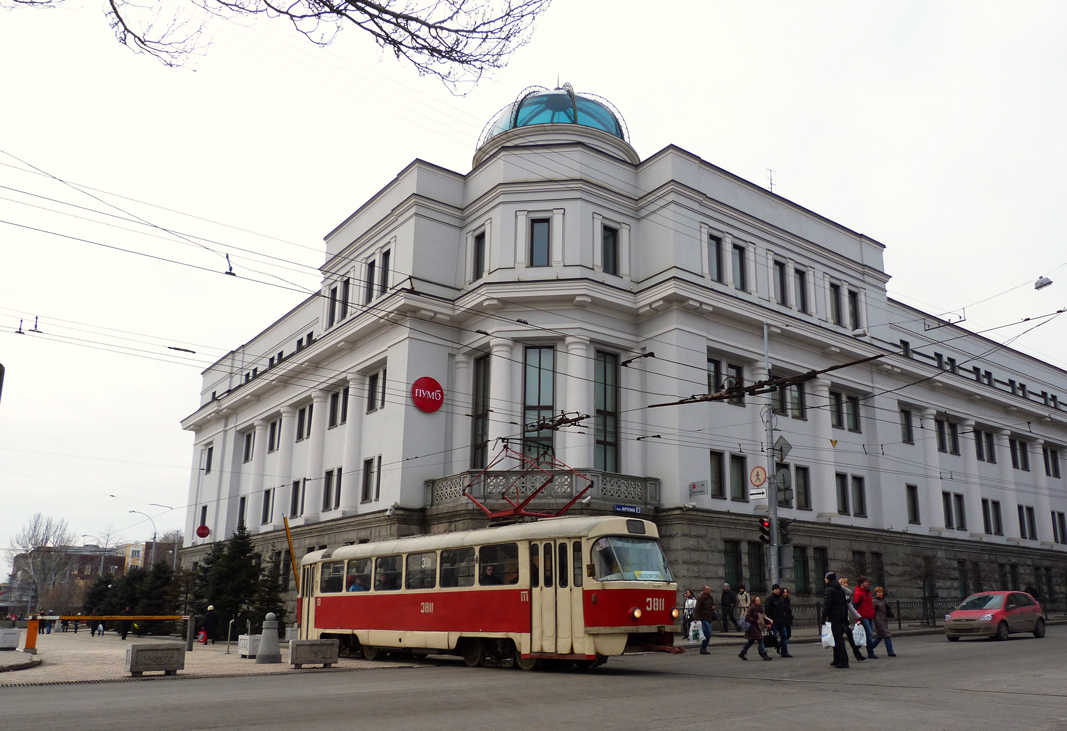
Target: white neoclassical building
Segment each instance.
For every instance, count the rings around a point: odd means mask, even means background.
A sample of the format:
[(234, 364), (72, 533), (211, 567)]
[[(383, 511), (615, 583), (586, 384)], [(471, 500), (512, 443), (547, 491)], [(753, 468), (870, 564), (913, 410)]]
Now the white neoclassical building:
[[(882, 245), (672, 145), (643, 160), (628, 143), (622, 117), (606, 100), (564, 89), (527, 89), (486, 127), (469, 172), (457, 173), (417, 159), (327, 236), (321, 290), (205, 371), (199, 407), (181, 423), (196, 436), (183, 561), (189, 565), (244, 520), (261, 551), (288, 568), (282, 517), (288, 517), (298, 554), (320, 547), (485, 524), (484, 515), (462, 493), (467, 484), (480, 501), (497, 506), (515, 460), (504, 460), (475, 481), (505, 441), (532, 454), (544, 449), (593, 480), (592, 499), (575, 510), (637, 512), (657, 522), (682, 585), (728, 580), (763, 591), (767, 574), (755, 518), (769, 507), (749, 494), (752, 467), (767, 464), (767, 418), (793, 448), (776, 471), (785, 474), (778, 515), (794, 521), (789, 582), (800, 595), (818, 587), (827, 568), (869, 573), (904, 596), (919, 594), (915, 565), (932, 556), (937, 569), (922, 578), (930, 592), (949, 597), (975, 589), (1029, 585), (1062, 603), (1067, 579), (1067, 493), (1059, 459), (1067, 446), (1067, 372), (888, 298)], [(876, 355), (881, 359), (821, 373), (779, 394), (661, 406), (730, 386), (831, 368)], [(542, 502), (560, 505), (587, 483), (562, 471)], [(578, 425), (539, 431), (528, 426), (561, 413), (587, 415)]]

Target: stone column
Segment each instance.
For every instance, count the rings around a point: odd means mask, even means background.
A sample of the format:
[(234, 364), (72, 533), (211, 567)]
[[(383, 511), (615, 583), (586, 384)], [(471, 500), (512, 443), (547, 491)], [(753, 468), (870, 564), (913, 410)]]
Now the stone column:
[[(566, 379), (565, 392), (565, 402), (560, 406), (563, 411), (590, 415), (585, 423), (587, 428), (583, 430), (573, 426), (563, 429), (564, 451), (561, 459), (571, 467), (580, 470), (590, 469), (593, 465), (594, 426), (593, 379), (593, 362), (589, 339), (570, 336), (565, 339), (566, 354), (565, 375)], [(585, 434), (578, 433), (585, 430)]]
[(451, 474), (457, 474), (465, 471), (470, 463), (471, 426), (473, 418), (472, 356), (466, 353), (458, 353), (453, 357), (453, 382), (450, 396), (451, 420)]
[(1035, 496), (1036, 525), (1038, 539), (1043, 547), (1055, 547), (1053, 540), (1054, 532), (1052, 524), (1049, 486), (1040, 449), (1041, 445), (1025, 443), (1025, 447), (1029, 450), (1032, 445), (1038, 447), (1038, 454), (1029, 453)]
[(942, 494), (942, 483), (940, 473), (940, 461), (936, 433), (936, 410), (928, 408), (921, 411), (921, 429), (920, 436), (922, 440), (925, 471), (927, 475), (924, 485), (919, 488), (925, 490), (925, 499), (920, 502), (924, 505), (925, 514), (920, 517), (930, 533), (940, 534), (945, 530)]
[[(516, 437), (522, 435), (521, 416), (516, 418), (515, 395), (511, 384), (514, 365), (513, 360), (513, 343), (509, 340), (501, 338), (493, 338), (490, 342), (491, 351), (490, 374), (490, 407), (492, 411), (489, 418), (489, 455), (490, 461), (501, 445), (495, 441), (502, 437)], [(512, 446), (521, 450), (520, 444), (516, 439)]]
[(329, 395), (326, 391), (318, 390), (313, 393), (313, 410), (310, 428), (311, 434), (308, 447), (304, 504), (304, 517), (305, 523), (318, 521), (323, 495), (323, 450), (325, 438), (326, 422)]
[(810, 466), (811, 476), (812, 507), (818, 518), (838, 517), (836, 498), (835, 471), (835, 457), (832, 447), (833, 432), (830, 409), (828, 409), (830, 380), (823, 377), (817, 377), (811, 382), (812, 406), (809, 413), (813, 423), (813, 432), (817, 453), (822, 455), (817, 462)]
[(1017, 488), (1011, 461), (1009, 440), (1010, 432), (1006, 429), (996, 429), (995, 434), (997, 463), (1002, 487), (1001, 494), (1001, 514), (1005, 537), (1010, 541), (1017, 542), (1021, 541), (1021, 535), (1019, 529)]
[[(978, 469), (978, 462), (974, 445), (967, 445), (966, 441), (961, 445), (964, 459), (964, 496), (968, 530), (970, 538), (981, 538), (985, 536), (981, 501), (982, 493)], [(973, 440), (980, 437), (975, 433), (976, 423), (972, 420), (968, 419), (961, 422), (961, 431), (965, 434), (970, 434)]]
[(272, 481), (277, 485), (275, 495), (275, 508), (273, 514), (272, 529), (278, 529), (284, 527), (283, 517), (288, 516), (291, 499), (292, 465), (293, 450), (295, 439), (295, 416), (296, 410), (290, 406), (282, 406), (281, 411), (281, 421), (279, 431), (279, 451), (277, 473)]
[(246, 517), (246, 526), (255, 526), (249, 530), (256, 532), (269, 529), (269, 526), (261, 523), (263, 504), (266, 494), (264, 490), (264, 475), (266, 456), (268, 448), (268, 421), (260, 419), (254, 422), (253, 455), (251, 464), (250, 497), (248, 501), (250, 512)]
[(360, 495), (362, 460), (361, 455), (361, 441), (365, 385), (366, 377), (361, 374), (348, 374), (347, 419), (344, 432), (344, 443), (342, 467), (340, 506), (343, 511), (353, 511), (358, 507)]

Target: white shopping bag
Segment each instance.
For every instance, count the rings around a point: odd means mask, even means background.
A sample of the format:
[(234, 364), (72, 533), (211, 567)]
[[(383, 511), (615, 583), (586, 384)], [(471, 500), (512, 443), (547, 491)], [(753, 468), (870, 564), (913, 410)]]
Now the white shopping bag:
[(694, 621), (690, 627), (690, 633), (689, 640), (695, 642), (702, 642), (705, 638), (702, 628), (702, 624), (698, 621)]
[(828, 621), (822, 625), (821, 632), (821, 643), (823, 648), (833, 648), (835, 644), (831, 625)]
[(863, 624), (856, 624), (854, 627), (852, 632), (854, 641), (857, 646), (864, 646), (867, 644), (866, 633)]

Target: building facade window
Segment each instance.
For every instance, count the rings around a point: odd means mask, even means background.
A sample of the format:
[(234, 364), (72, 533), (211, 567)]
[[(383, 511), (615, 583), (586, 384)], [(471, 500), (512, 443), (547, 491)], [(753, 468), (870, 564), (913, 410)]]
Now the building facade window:
[(734, 244), (732, 248), (733, 285), (737, 290), (747, 291), (746, 270), (746, 263), (747, 251), (746, 247), (742, 245)]
[(1059, 465), (1058, 450), (1044, 445), (1042, 449), (1046, 476), (1060, 478), (1060, 470)]
[(310, 437), (312, 424), (313, 410), (313, 404), (308, 404), (298, 410), (297, 414), (296, 441), (298, 442)]
[(724, 453), (713, 450), (709, 452), (710, 475), (709, 484), (709, 495), (714, 498), (725, 499), (724, 468)]
[(385, 295), (388, 291), (390, 284), (391, 262), (391, 250), (386, 250), (381, 255), (381, 264), (379, 276), (379, 295)]
[(335, 324), (338, 304), (338, 286), (330, 287), (329, 295), (327, 317), (327, 328), (331, 327)]
[(618, 229), (605, 225), (602, 229), (601, 251), (602, 267), (604, 273), (611, 275), (618, 275), (619, 271), (619, 242)]
[(913, 416), (911, 411), (906, 409), (900, 409), (901, 438), (903, 444), (914, 444), (914, 437)]
[(786, 265), (784, 261), (775, 260), (773, 263), (773, 270), (772, 274), (773, 282), (773, 291), (775, 302), (784, 306), (788, 306), (788, 285)]
[(794, 278), (796, 305), (798, 310), (805, 314), (810, 314), (807, 289), (807, 271), (798, 267), (794, 271)]
[[(796, 491), (791, 486), (789, 489), (778, 489), (776, 492), (777, 502), (778, 506), (787, 508), (792, 507), (792, 498)], [(790, 465), (783, 463), (776, 463), (775, 468), (775, 475), (783, 474), (788, 478), (791, 473)]]
[[(533, 346), (525, 348), (524, 361), (524, 385), (523, 422), (527, 427), (552, 417), (554, 412), (554, 387), (555, 349), (550, 346)], [(554, 431), (547, 428), (534, 431), (526, 431), (523, 439), (524, 453), (530, 457), (537, 458), (544, 454), (552, 452)]]
[(865, 482), (863, 477), (859, 476), (852, 476), (851, 480), (852, 484), (852, 507), (853, 515), (859, 517), (867, 517), (865, 489)]
[(841, 392), (829, 391), (829, 403), (831, 423), (834, 428), (844, 428), (845, 423), (844, 410), (844, 396)]
[(942, 493), (943, 506), (944, 526), (947, 529), (952, 529), (954, 528), (952, 500), (951, 493), (944, 491)]
[(595, 419), (594, 437), (595, 441), (594, 468), (616, 473), (619, 469), (618, 392), (619, 361), (617, 355), (597, 350), (594, 367), (594, 397)]
[(1030, 540), (1037, 540), (1036, 517), (1034, 508), (1031, 506), (1017, 505), (1020, 535), (1023, 539)]
[(921, 524), (919, 496), (918, 495), (918, 485), (908, 484), (905, 487), (907, 513), (908, 517), (908, 522), (912, 524)]
[(818, 581), (822, 579), (829, 570), (828, 555), (828, 549), (825, 547), (813, 547), (813, 563), (814, 575)]
[(247, 463), (252, 460), (254, 452), (254, 432), (245, 432), (243, 440), (243, 462)]
[(303, 514), (304, 500), (304, 480), (296, 480), (292, 482), (290, 498), (290, 508), (289, 517), (297, 517)]
[(384, 368), (369, 375), (367, 381), (367, 396), (366, 413), (371, 413), (384, 408), (386, 401), (386, 386), (387, 370)]
[(477, 234), (473, 237), (472, 248), (472, 263), (471, 282), (477, 281), (483, 277), (485, 273), (486, 236), (484, 231)]
[(845, 405), (846, 426), (849, 431), (857, 432), (861, 432), (860, 399), (856, 396), (846, 396)]
[(204, 470), (205, 474), (210, 474), (212, 470), (213, 454), (213, 446), (208, 446), (205, 452), (205, 465)]
[(953, 493), (953, 502), (955, 517), (955, 526), (957, 530), (963, 531), (967, 531), (967, 522), (964, 495), (957, 493)]
[(844, 515), (850, 515), (849, 504), (849, 492), (848, 475), (838, 472), (835, 476), (835, 480), (837, 500), (837, 513)]
[(1003, 535), (1003, 528), (1000, 501), (984, 498), (981, 500), (983, 513), (984, 532), (989, 535)]
[(281, 419), (279, 418), (270, 422), (268, 429), (268, 453), (276, 451), (280, 445), (280, 437)]
[(1055, 540), (1056, 543), (1067, 544), (1067, 516), (1064, 512), (1052, 511), (1052, 521), (1056, 535)]
[(996, 464), (994, 435), (990, 432), (976, 429), (974, 433), (976, 457), (979, 461), (985, 461), (992, 464)]
[(270, 488), (266, 488), (263, 493), (263, 499), (261, 513), (261, 525), (265, 525), (271, 523), (272, 519), (273, 505), (273, 500), (276, 492)]
[(722, 282), (722, 242), (721, 238), (709, 234), (707, 243), (708, 249), (709, 275), (712, 280), (718, 282)]
[(724, 580), (732, 587), (739, 586), (743, 584), (741, 576), (742, 563), (740, 541), (724, 541)]
[(530, 220), (529, 227), (529, 261), (531, 267), (547, 267), (550, 263), (550, 219), (544, 218)]
[(730, 455), (730, 468), (731, 500), (748, 501), (747, 484), (747, 461), (745, 455)]
[(200, 518), (199, 525), (202, 526), (206, 525), (207, 518), (207, 514), (208, 506), (204, 505), (205, 506), (201, 506)]
[[(342, 320), (346, 318), (349, 310), (351, 285), (349, 277), (344, 277), (341, 283), (341, 294), (339, 310), (339, 319)], [(281, 359), (279, 356), (279, 363)]]
[(797, 509), (802, 510), (812, 510), (811, 496), (810, 473), (809, 468), (804, 466), (796, 466), (794, 472), (794, 477), (796, 504)]
[(766, 582), (767, 571), (766, 568), (766, 555), (764, 551), (764, 544), (757, 542), (750, 542), (748, 545), (748, 566), (749, 580), (746, 588), (750, 589), (754, 595), (765, 593), (768, 589)]
[(849, 290), (847, 296), (848, 300), (850, 328), (854, 330), (858, 330), (862, 328), (862, 315), (861, 311), (859, 293), (853, 290)]
[(328, 426), (332, 428), (347, 422), (347, 414), (349, 391), (349, 386), (342, 389), (331, 393), (329, 404), (329, 413)]
[(364, 299), (364, 304), (368, 304), (372, 302), (374, 298), (374, 290), (376, 278), (376, 262), (373, 258), (365, 263)]
[(845, 325), (843, 315), (841, 295), (841, 286), (832, 282), (829, 286), (830, 312), (830, 318), (832, 323), (839, 326)]
[(473, 363), (473, 374), (471, 440), (471, 449), (470, 468), (475, 469), (484, 469), (488, 462), (488, 443), (490, 404), (489, 400), (490, 376), (490, 356), (486, 355), (475, 359)]
[(244, 526), (246, 523), (245, 515), (246, 517), (247, 499), (246, 495), (239, 498), (237, 521), (239, 526)]
[(1029, 463), (1027, 443), (1022, 440), (1011, 438), (1009, 440), (1009, 449), (1013, 468), (1018, 470), (1029, 471)]
[(793, 569), (796, 594), (811, 594), (810, 569), (808, 559), (808, 554), (806, 548), (798, 546), (793, 546), (792, 550), (793, 560)]

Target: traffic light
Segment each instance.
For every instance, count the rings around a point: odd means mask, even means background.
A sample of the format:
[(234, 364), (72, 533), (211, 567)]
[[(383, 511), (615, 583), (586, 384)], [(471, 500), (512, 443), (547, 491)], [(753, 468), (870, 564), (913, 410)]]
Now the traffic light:
[(760, 542), (767, 544), (771, 543), (770, 526), (770, 520), (767, 518), (759, 518), (760, 534)]
[(787, 519), (779, 518), (778, 522), (779, 536), (779, 545), (788, 545), (791, 543), (792, 539), (791, 533), (793, 525), (793, 519)]

